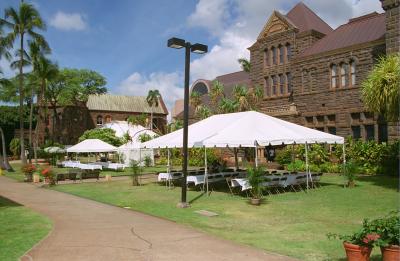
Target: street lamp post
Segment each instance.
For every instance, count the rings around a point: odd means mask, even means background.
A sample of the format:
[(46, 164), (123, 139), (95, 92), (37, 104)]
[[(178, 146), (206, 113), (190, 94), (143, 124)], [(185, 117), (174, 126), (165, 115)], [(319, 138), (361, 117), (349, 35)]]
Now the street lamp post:
[(178, 49), (185, 48), (185, 67), (184, 90), (184, 94), (183, 131), (183, 159), (182, 166), (183, 178), (182, 185), (181, 202), (176, 206), (183, 208), (190, 206), (187, 202), (187, 178), (188, 156), (188, 132), (189, 110), (189, 89), (190, 67), (190, 52), (201, 54), (205, 53), (209, 50), (207, 46), (199, 43), (193, 44), (182, 39), (176, 38), (172, 38), (168, 40), (167, 47)]

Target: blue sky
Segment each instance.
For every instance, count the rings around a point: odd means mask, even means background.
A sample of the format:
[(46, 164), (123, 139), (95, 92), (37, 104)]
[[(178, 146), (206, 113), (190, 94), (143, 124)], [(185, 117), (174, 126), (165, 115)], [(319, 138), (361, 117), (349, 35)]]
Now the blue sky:
[[(44, 34), (53, 51), (51, 58), (62, 67), (85, 68), (97, 71), (107, 78), (109, 92), (114, 94), (135, 95), (145, 95), (149, 89), (159, 89), (170, 110), (174, 101), (182, 96), (184, 51), (166, 48), (167, 39), (174, 36), (186, 39), (193, 42), (200, 42), (208, 45), (210, 52), (204, 56), (192, 55), (191, 70), (191, 82), (199, 78), (211, 79), (218, 75), (240, 70), (236, 59), (250, 55), (246, 49), (252, 44), (273, 10), (278, 10), (284, 14), (299, 1), (292, 0), (146, 0), (119, 0), (115, 1), (99, 0), (36, 0), (31, 2), (38, 8), (47, 25), (47, 30)], [(334, 28), (351, 18), (373, 11), (382, 12), (379, 0), (339, 0), (333, 1), (305, 0), (306, 4)], [(3, 16), (4, 8), (18, 5), (19, 0), (1, 0), (0, 5), (0, 15)], [(2, 59), (0, 66), (7, 76), (13, 75), (6, 62)]]

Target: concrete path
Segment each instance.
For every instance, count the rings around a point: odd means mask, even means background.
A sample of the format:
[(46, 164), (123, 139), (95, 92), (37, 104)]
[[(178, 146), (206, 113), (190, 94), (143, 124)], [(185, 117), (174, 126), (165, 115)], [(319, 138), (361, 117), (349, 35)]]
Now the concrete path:
[(104, 204), (67, 194), (38, 187), (28, 184), (20, 183), (5, 177), (0, 177), (0, 195), (15, 201), (47, 216), (54, 221), (54, 227), (48, 236), (25, 255), (20, 260), (72, 261), (87, 260), (94, 260), (98, 261), (105, 260), (175, 260), (241, 260), (294, 260), (289, 258), (265, 252), (208, 235), (169, 221), (133, 211)]

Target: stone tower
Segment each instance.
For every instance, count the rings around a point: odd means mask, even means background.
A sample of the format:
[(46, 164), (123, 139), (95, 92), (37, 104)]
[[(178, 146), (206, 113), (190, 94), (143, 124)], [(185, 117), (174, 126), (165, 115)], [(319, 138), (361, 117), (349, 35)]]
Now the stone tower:
[(386, 13), (386, 53), (388, 54), (400, 52), (400, 0), (380, 0), (383, 8)]

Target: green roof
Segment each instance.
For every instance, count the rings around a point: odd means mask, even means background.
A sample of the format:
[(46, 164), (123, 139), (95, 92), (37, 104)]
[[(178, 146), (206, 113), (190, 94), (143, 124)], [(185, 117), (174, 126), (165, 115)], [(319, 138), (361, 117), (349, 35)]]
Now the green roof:
[(115, 95), (103, 94), (101, 95), (89, 95), (86, 105), (89, 110), (96, 111), (107, 111), (130, 112), (147, 113), (168, 114), (167, 110), (161, 97), (160, 99), (159, 106), (151, 108), (146, 101), (146, 97), (142, 96), (129, 96)]

